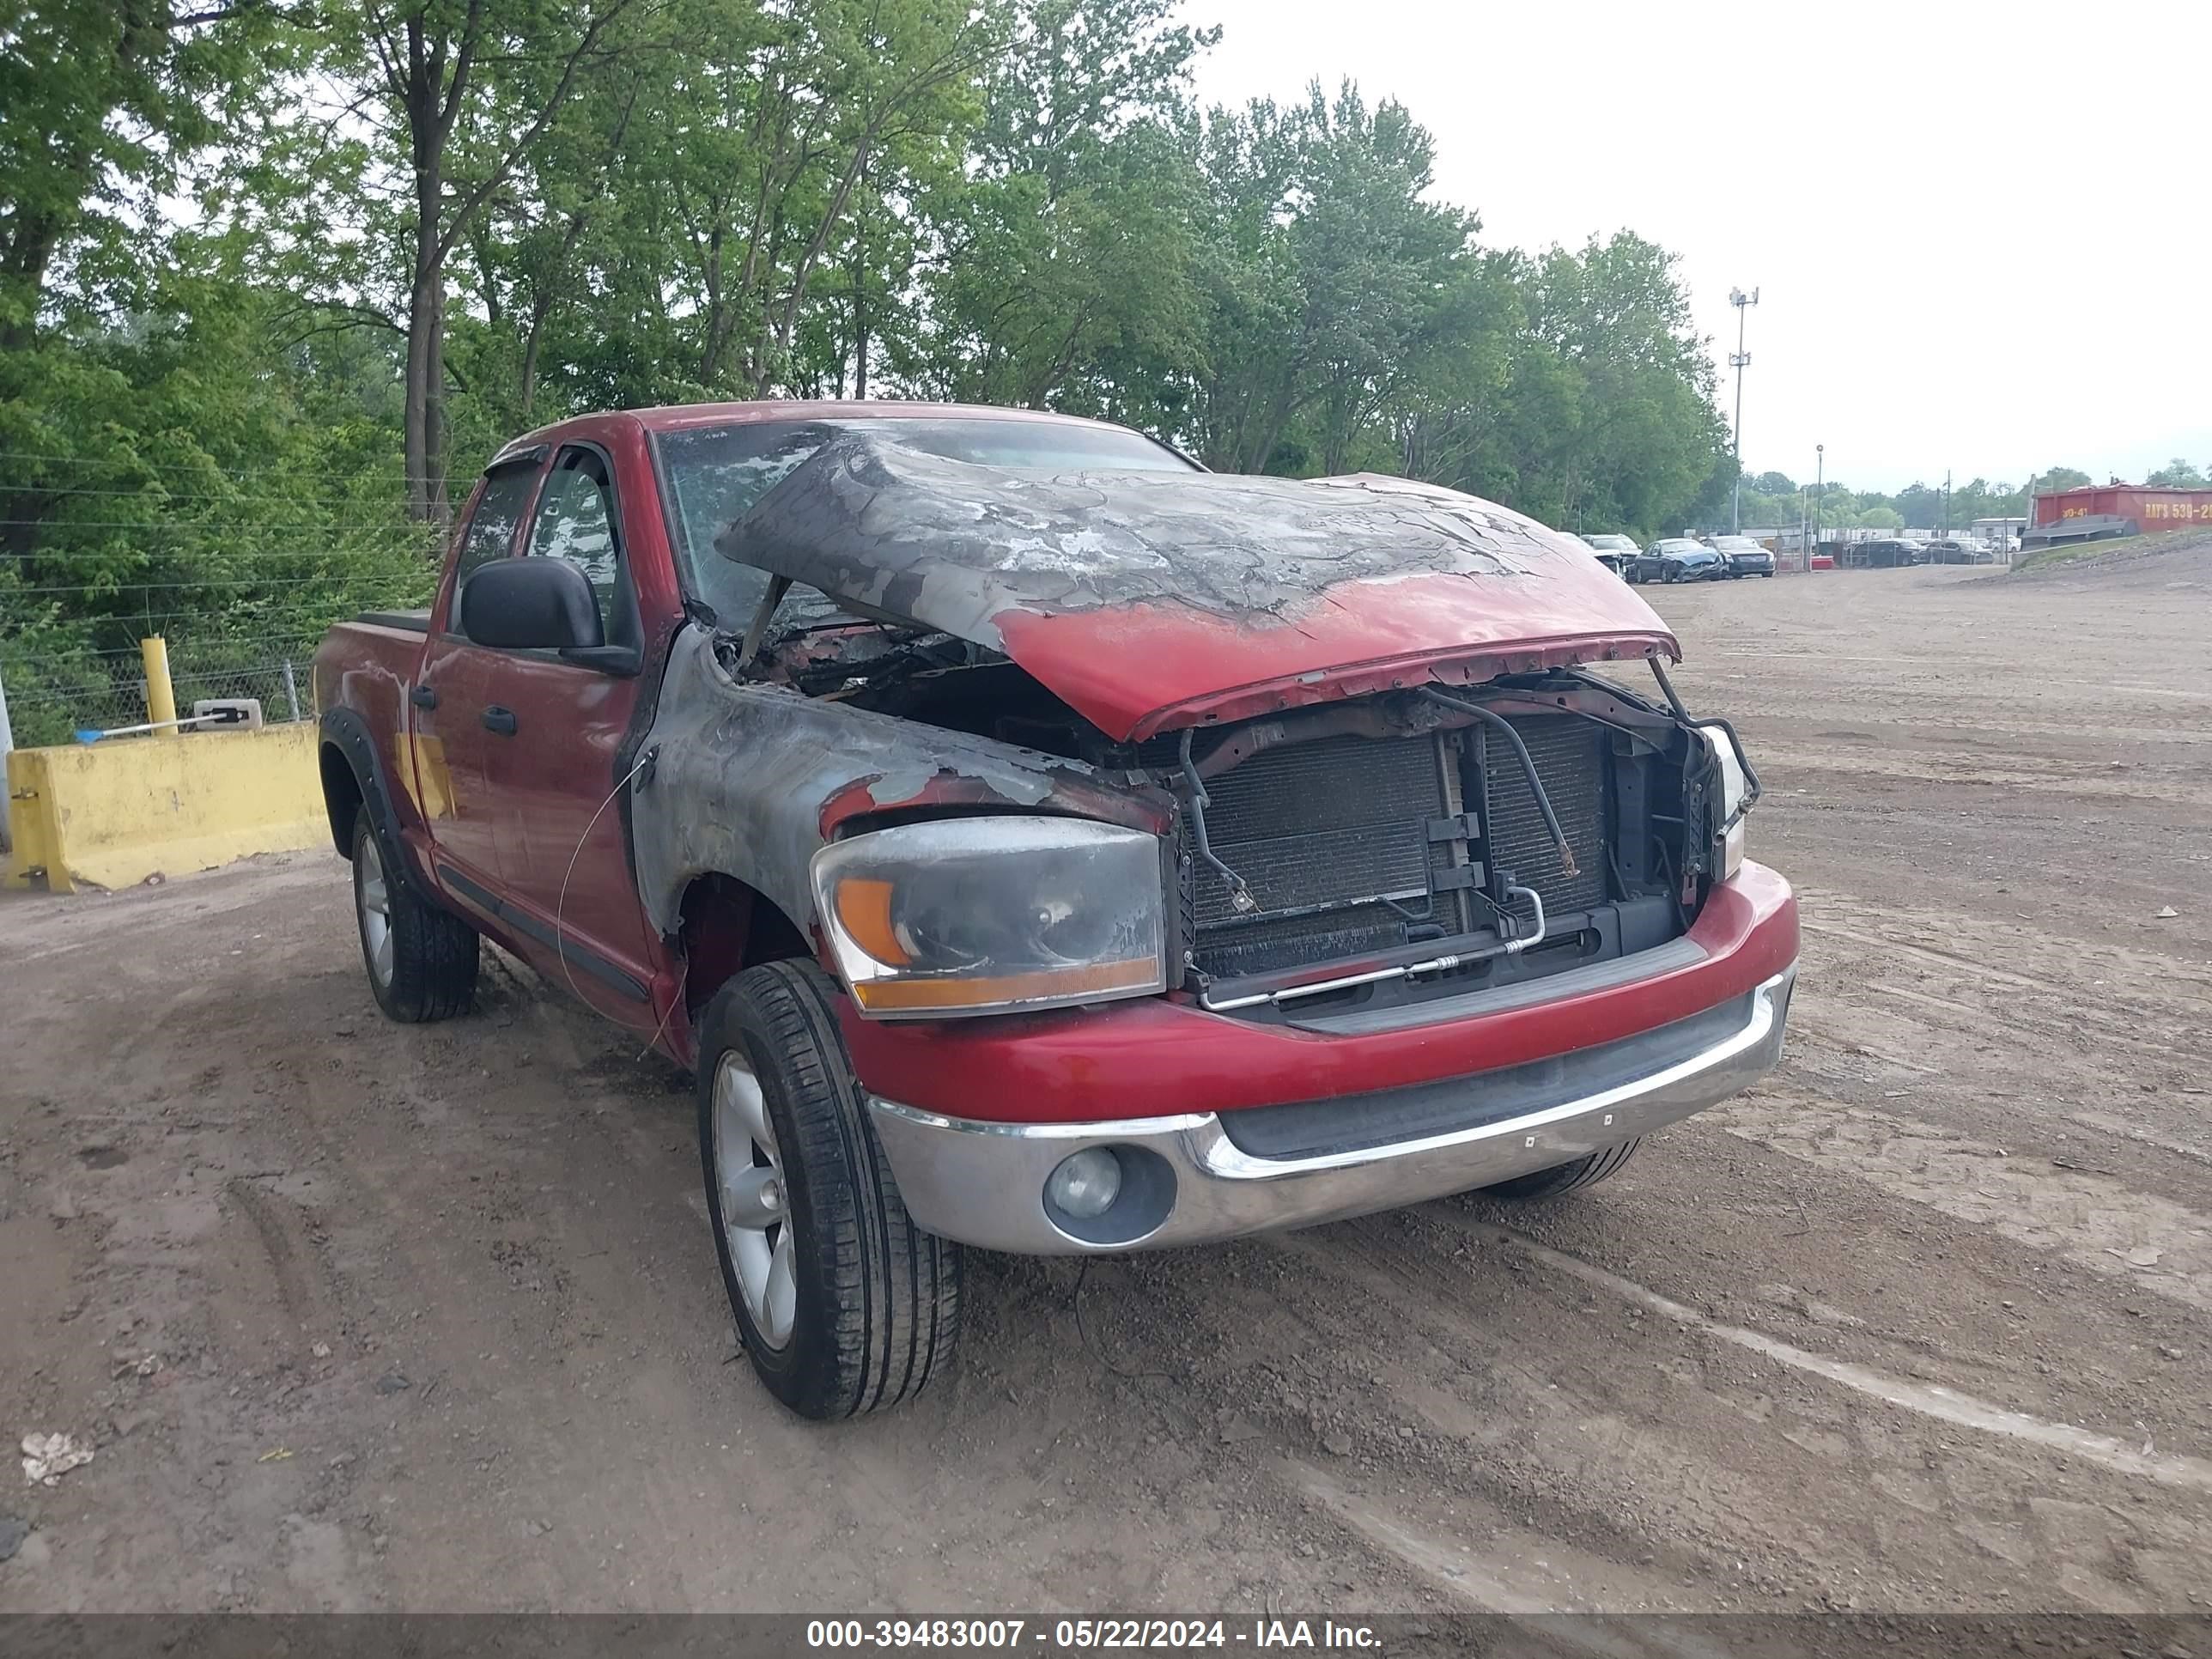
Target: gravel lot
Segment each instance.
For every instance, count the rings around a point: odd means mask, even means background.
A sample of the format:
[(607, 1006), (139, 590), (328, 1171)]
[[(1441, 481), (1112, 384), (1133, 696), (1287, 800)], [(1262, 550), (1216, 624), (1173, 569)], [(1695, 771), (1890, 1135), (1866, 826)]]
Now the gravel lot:
[(804, 1425), (770, 1405), (736, 1352), (703, 1222), (689, 1083), (509, 963), (491, 971), (477, 1018), (425, 1030), (386, 1024), (364, 988), (341, 863), (310, 854), (112, 896), (0, 902), (0, 1391), (9, 1435), (66, 1430), (98, 1452), (50, 1489), (7, 1475), (0, 1510), (31, 1528), (0, 1572), (0, 1610), (720, 1608), (857, 1611), (1253, 1608), (2203, 1612), (2212, 1601), (2212, 550), (2029, 580), (1957, 568), (1848, 573), (1649, 592), (1686, 640), (1685, 696), (1740, 721), (1767, 781), (1752, 848), (1801, 884), (1807, 947), (1789, 1060), (1762, 1091), (1669, 1132), (1612, 1184), (1546, 1206), (1461, 1200), (1233, 1249), (1090, 1264), (973, 1258), (963, 1364), (915, 1407), (836, 1429)]

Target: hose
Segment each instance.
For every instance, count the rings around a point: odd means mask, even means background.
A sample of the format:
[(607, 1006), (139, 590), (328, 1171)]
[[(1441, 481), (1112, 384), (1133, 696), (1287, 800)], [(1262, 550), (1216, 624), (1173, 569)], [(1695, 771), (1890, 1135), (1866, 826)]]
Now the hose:
[(1193, 729), (1186, 726), (1180, 735), (1178, 755), (1181, 770), (1188, 791), (1189, 819), (1199, 857), (1219, 876), (1228, 890), (1232, 908), (1241, 915), (1248, 915), (1259, 908), (1244, 880), (1211, 850), (1204, 811), (1212, 803), (1194, 761), (1192, 750)]
[(1727, 734), (1744, 775), (1746, 792), (1738, 816), (1748, 811), (1762, 796), (1763, 787), (1746, 748), (1729, 720), (1717, 717), (1697, 722), (1688, 713), (1659, 659), (1656, 655), (1648, 659), (1653, 672), (1679, 722), (1686, 729), (1694, 729), (1700, 725), (1718, 727)]
[(1571, 848), (1522, 739), (1509, 721), (1481, 705), (1459, 698), (1432, 687), (1425, 689), (1425, 695), (1436, 703), (1475, 716), (1503, 733), (1515, 752), (1534, 801), (1559, 854), (1561, 872), (1571, 878), (1580, 873)]

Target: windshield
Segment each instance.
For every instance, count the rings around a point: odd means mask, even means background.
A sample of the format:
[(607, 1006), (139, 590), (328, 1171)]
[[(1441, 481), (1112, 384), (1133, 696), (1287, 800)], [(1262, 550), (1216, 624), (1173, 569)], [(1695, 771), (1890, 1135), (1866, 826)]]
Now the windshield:
[(1611, 552), (1633, 552), (1637, 550), (1635, 543), (1627, 536), (1617, 534), (1598, 534), (1587, 538), (1589, 544), (1597, 550)]
[[(768, 572), (722, 557), (714, 547), (720, 536), (784, 477), (841, 432), (869, 433), (947, 459), (1010, 469), (1054, 471), (1197, 471), (1194, 465), (1165, 446), (1127, 428), (1060, 421), (895, 416), (798, 422), (752, 422), (659, 433), (653, 439), (669, 497), (676, 556), (686, 589), (711, 606), (723, 627), (740, 630), (749, 623), (768, 586)], [(794, 588), (786, 607), (805, 610), (811, 625), (838, 619), (833, 606), (811, 589)]]
[(1715, 550), (1728, 551), (1755, 551), (1761, 550), (1758, 544), (1750, 538), (1736, 536), (1716, 538), (1711, 545)]
[(1667, 539), (1656, 544), (1656, 550), (1663, 554), (1680, 555), (1704, 555), (1711, 553), (1711, 550), (1694, 541), (1686, 539)]

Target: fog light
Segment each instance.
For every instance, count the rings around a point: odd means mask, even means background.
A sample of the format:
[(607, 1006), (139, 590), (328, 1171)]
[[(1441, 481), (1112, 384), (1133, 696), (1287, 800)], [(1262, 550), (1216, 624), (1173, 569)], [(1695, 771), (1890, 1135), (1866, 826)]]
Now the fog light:
[(1122, 1177), (1120, 1162), (1110, 1150), (1092, 1147), (1070, 1155), (1054, 1170), (1044, 1184), (1047, 1204), (1073, 1218), (1088, 1219), (1100, 1216), (1111, 1207), (1121, 1190)]

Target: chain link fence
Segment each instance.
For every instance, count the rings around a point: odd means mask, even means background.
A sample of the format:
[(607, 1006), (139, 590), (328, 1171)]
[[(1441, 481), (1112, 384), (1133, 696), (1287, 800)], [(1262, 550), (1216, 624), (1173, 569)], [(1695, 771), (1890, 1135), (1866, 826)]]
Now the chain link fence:
[(388, 454), (359, 454), (353, 468), (308, 457), (294, 465), (224, 469), (185, 442), (149, 459), (123, 441), (82, 453), (8, 448), (0, 434), (0, 465), (9, 479), (0, 517), (0, 684), (15, 745), (49, 745), (147, 724), (150, 718), (139, 641), (156, 635), (165, 641), (178, 714), (188, 717), (195, 702), (252, 698), (270, 725), (314, 719), (310, 665), (318, 642), (331, 623), (367, 610), (422, 605), (437, 582), (442, 533), (403, 517)]
[[(142, 658), (135, 647), (57, 656), (0, 654), (0, 667), (15, 744), (24, 747), (77, 741), (82, 735), (141, 725), (150, 720)], [(315, 719), (310, 666), (317, 639), (170, 641), (167, 651), (177, 714), (187, 717), (197, 702), (248, 698), (258, 701), (265, 723), (273, 724)]]

